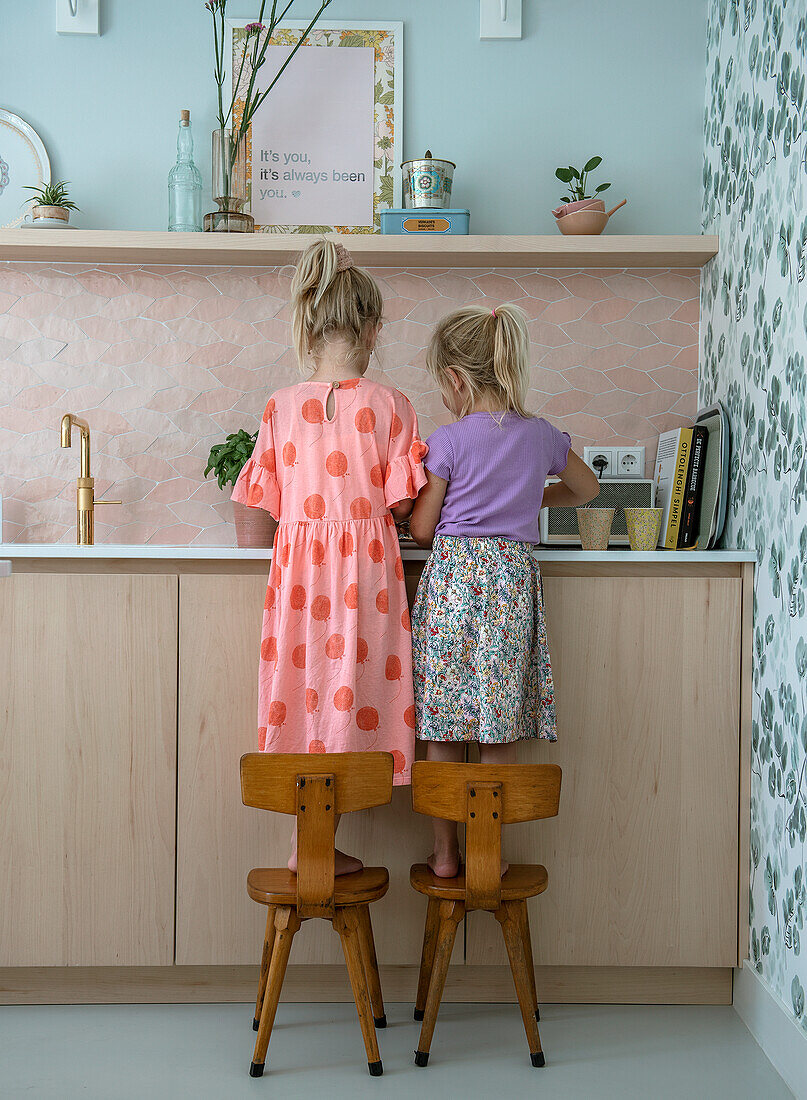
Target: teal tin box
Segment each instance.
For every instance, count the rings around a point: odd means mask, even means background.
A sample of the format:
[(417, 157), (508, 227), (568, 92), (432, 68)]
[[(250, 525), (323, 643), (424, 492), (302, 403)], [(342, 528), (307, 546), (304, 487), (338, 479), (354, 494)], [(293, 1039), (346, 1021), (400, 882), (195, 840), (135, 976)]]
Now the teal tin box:
[(380, 210), (381, 232), (386, 235), (405, 235), (412, 234), (425, 235), (469, 234), (470, 214), (469, 209), (414, 208)]

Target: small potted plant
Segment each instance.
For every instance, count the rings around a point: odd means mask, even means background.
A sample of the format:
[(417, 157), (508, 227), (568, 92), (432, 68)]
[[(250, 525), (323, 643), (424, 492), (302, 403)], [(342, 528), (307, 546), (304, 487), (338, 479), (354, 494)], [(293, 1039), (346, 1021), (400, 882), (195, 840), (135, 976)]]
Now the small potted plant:
[[(251, 456), (257, 439), (258, 432), (250, 433), (243, 429), (227, 436), (225, 441), (212, 447), (204, 473), (205, 478), (212, 472), (216, 477), (219, 488), (223, 490), (227, 484), (234, 486), (244, 466)], [(235, 523), (237, 544), (242, 548), (271, 548), (277, 521), (263, 508), (251, 508), (234, 500), (232, 504)]]
[(81, 209), (69, 199), (68, 181), (58, 181), (39, 186), (29, 186), (25, 188), (33, 191), (34, 195), (26, 201), (32, 203), (31, 214), (33, 221), (45, 219), (69, 222), (69, 211)]
[(611, 183), (602, 183), (595, 188), (592, 195), (588, 195), (589, 176), (602, 162), (601, 156), (594, 156), (587, 161), (581, 170), (571, 166), (556, 168), (555, 177), (567, 185), (569, 194), (561, 198), (561, 206), (553, 210), (558, 228), (564, 234), (598, 234), (602, 233), (611, 215), (628, 201), (624, 200), (606, 214), (604, 201), (596, 196), (610, 188)]

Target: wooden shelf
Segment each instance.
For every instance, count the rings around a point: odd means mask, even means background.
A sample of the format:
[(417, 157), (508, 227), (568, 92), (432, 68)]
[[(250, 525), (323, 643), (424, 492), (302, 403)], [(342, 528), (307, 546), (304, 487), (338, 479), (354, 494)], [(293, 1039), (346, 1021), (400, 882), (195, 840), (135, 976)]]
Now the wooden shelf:
[[(340, 237), (359, 263), (368, 266), (442, 268), (489, 267), (536, 268), (670, 268), (701, 267), (718, 252), (718, 236), (656, 236), (616, 235), (564, 237), (559, 234), (548, 236), (403, 236), (357, 235)], [(289, 264), (313, 238), (305, 235), (175, 233), (142, 231), (0, 229), (0, 260), (40, 262), (55, 264), (79, 262), (137, 264), (250, 266), (257, 267)]]

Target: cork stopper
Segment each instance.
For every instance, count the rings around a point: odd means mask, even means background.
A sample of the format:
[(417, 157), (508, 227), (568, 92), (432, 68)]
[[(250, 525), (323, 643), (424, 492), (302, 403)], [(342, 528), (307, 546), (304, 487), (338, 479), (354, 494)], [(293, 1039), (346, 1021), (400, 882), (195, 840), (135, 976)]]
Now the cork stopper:
[(186, 109), (182, 109), (180, 115), (180, 121), (182, 125), (189, 125), (190, 119), (190, 111)]

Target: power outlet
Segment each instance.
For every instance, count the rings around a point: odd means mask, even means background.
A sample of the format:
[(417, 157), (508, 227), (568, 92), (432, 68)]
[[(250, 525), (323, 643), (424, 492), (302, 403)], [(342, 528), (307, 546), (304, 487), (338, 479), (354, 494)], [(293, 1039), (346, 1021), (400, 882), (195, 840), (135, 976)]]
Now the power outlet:
[(585, 446), (583, 458), (586, 464), (590, 466), (601, 480), (616, 477), (617, 457), (617, 449), (609, 447)]
[(633, 478), (644, 478), (645, 449), (643, 446), (631, 447), (607, 447), (585, 446), (583, 457), (586, 464), (590, 466), (601, 480)]
[(614, 477), (621, 478), (643, 478), (645, 474), (645, 446), (622, 448), (617, 449)]

